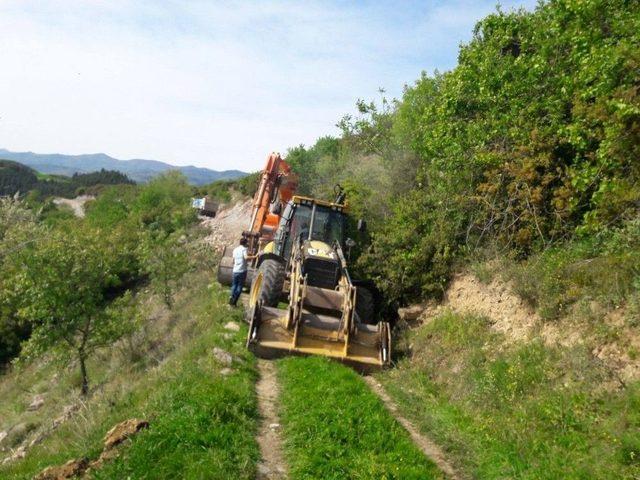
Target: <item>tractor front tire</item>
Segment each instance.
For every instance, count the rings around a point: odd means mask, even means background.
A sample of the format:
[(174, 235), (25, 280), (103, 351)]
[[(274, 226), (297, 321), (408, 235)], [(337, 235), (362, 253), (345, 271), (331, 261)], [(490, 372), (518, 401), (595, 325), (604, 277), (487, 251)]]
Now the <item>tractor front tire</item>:
[(282, 294), (285, 278), (285, 266), (280, 262), (273, 259), (266, 259), (260, 264), (257, 275), (262, 275), (262, 281), (258, 298), (264, 306), (277, 307)]

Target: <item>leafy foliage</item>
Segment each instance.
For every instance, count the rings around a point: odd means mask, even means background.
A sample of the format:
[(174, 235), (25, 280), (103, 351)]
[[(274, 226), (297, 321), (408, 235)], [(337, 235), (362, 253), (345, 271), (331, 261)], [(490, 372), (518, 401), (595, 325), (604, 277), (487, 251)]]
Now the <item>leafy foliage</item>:
[(186, 236), (173, 234), (166, 235), (149, 233), (143, 237), (139, 247), (139, 255), (144, 273), (148, 274), (151, 280), (151, 285), (156, 292), (160, 294), (168, 308), (172, 308), (174, 301), (173, 297), (176, 283), (189, 269), (189, 262)]
[(214, 199), (225, 202), (230, 202), (232, 199), (232, 193), (237, 192), (243, 196), (252, 197), (257, 189), (260, 172), (255, 172), (237, 179), (231, 180), (220, 180), (200, 187), (196, 187), (194, 193), (198, 196), (203, 196), (207, 195)]
[(105, 309), (109, 289), (119, 285), (121, 266), (127, 259), (120, 245), (105, 242), (99, 231), (79, 227), (72, 235), (59, 231), (53, 231), (39, 241), (36, 247), (20, 255), (24, 268), (13, 277), (13, 292), (19, 305), (18, 314), (23, 320), (32, 322), (33, 331), (22, 354), (27, 358), (41, 353), (53, 347), (62, 347), (65, 352), (69, 352), (77, 358), (81, 370), (83, 395), (88, 393), (88, 375), (86, 369), (86, 360), (95, 349), (109, 344), (120, 336), (126, 328), (126, 321), (116, 316), (108, 315)]
[[(83, 394), (88, 391), (87, 360), (94, 351), (111, 343), (134, 328), (134, 317), (126, 315), (134, 286), (147, 276), (168, 305), (172, 305), (175, 282), (190, 268), (189, 255), (186, 249), (186, 230), (196, 218), (189, 205), (191, 190), (182, 175), (172, 172), (155, 179), (145, 186), (119, 185), (104, 189), (97, 199), (89, 203), (86, 218), (51, 216), (36, 198), (29, 197), (26, 202), (10, 199), (0, 199), (0, 294), (0, 330), (3, 334), (0, 344), (0, 360), (4, 363), (19, 352), (19, 343), (23, 341), (22, 358), (28, 360), (44, 352), (56, 352), (64, 358), (75, 357), (78, 361), (83, 381)], [(38, 207), (38, 214), (34, 214), (26, 206), (32, 203)]]
[(0, 198), (0, 367), (20, 352), (20, 343), (28, 338), (31, 332), (31, 324), (22, 320), (17, 314), (17, 300), (10, 290), (13, 275), (23, 267), (17, 257), (18, 252), (29, 250), (33, 242), (42, 235), (42, 230), (36, 223), (35, 216), (19, 202), (11, 198)]
[(133, 204), (132, 211), (142, 228), (157, 232), (172, 233), (184, 228), (195, 220), (196, 215), (191, 206), (191, 190), (184, 176), (176, 171), (171, 171), (156, 177), (143, 187)]
[(472, 41), (460, 48), (458, 66), (445, 74), (424, 75), (408, 88), (400, 101), (358, 102), (357, 117), (345, 117), (339, 124), (343, 132), (341, 139), (321, 139), (312, 148), (296, 147), (287, 158), (302, 175), (303, 191), (319, 195), (335, 182), (348, 184), (353, 210), (371, 217), (372, 245), (359, 264), (379, 281), (391, 300), (403, 302), (426, 295), (439, 295), (456, 259), (490, 243), (521, 258), (580, 235), (592, 235), (620, 227), (639, 214), (640, 197), (640, 91), (638, 85), (640, 58), (640, 10), (636, 1), (612, 0), (556, 0), (540, 4), (534, 11), (496, 12), (477, 23)]

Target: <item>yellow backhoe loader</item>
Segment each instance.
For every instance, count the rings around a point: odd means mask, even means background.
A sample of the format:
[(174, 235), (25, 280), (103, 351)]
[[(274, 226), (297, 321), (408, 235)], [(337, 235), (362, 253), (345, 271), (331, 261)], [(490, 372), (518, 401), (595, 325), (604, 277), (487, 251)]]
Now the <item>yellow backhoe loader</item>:
[[(343, 193), (339, 189), (336, 201), (330, 202), (294, 195), (286, 204), (273, 239), (260, 248), (253, 273), (248, 309), (249, 331), (246, 345), (259, 356), (270, 357), (286, 354), (311, 354), (328, 356), (352, 365), (364, 372), (386, 366), (390, 362), (391, 350), (390, 326), (387, 322), (375, 320), (372, 295), (362, 282), (352, 281), (343, 249), (352, 247), (354, 242), (345, 238), (346, 212)], [(359, 220), (359, 228), (365, 223)]]

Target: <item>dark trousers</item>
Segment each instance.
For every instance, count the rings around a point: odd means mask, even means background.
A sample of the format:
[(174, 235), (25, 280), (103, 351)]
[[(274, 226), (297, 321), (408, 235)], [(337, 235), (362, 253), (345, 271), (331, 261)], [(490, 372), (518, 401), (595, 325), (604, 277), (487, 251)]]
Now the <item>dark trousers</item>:
[(235, 305), (241, 294), (247, 274), (247, 271), (243, 271), (245, 272), (233, 273), (231, 292), (231, 304)]

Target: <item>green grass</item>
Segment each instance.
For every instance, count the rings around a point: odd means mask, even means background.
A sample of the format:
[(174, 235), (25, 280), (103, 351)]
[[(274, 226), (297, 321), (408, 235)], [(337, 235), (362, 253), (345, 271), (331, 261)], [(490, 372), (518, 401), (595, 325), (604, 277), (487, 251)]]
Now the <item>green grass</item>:
[(423, 432), (436, 440), (468, 477), (487, 479), (585, 479), (602, 478), (635, 479), (640, 477), (640, 384), (634, 383), (619, 391), (613, 388), (610, 373), (596, 362), (585, 347), (551, 348), (537, 342), (507, 346), (500, 335), (493, 333), (488, 322), (481, 318), (446, 313), (416, 331), (406, 333), (405, 343), (412, 345), (412, 357), (401, 360), (396, 368), (378, 376), (402, 410)]
[(493, 268), (503, 270), (506, 278), (512, 281), (515, 293), (535, 307), (544, 320), (552, 320), (571, 314), (573, 306), (582, 302), (588, 304), (595, 302), (602, 306), (603, 313), (626, 303), (632, 303), (640, 297), (640, 220), (635, 220), (627, 223), (621, 228), (595, 236), (590, 236), (550, 248), (538, 254), (530, 256), (525, 262), (496, 262)]
[(165, 381), (161, 390), (155, 395), (148, 408), (154, 417), (151, 428), (138, 436), (121, 457), (98, 472), (93, 477), (99, 479), (128, 478), (164, 479), (169, 478), (211, 479), (244, 478), (255, 478), (255, 465), (260, 453), (254, 439), (256, 415), (254, 384), (255, 377), (252, 365), (240, 367), (239, 372), (225, 378), (215, 371), (215, 360), (205, 358), (210, 352), (210, 343), (201, 342), (197, 349), (191, 351), (178, 368)]
[[(130, 355), (118, 347), (103, 352), (89, 364), (94, 389), (85, 406), (41, 443), (31, 449), (24, 460), (0, 467), (0, 479), (28, 479), (48, 465), (60, 465), (73, 458), (97, 458), (102, 449), (102, 438), (114, 424), (132, 417), (148, 419), (151, 426), (122, 447), (121, 457), (94, 473), (94, 478), (191, 478), (254, 479), (259, 451), (254, 439), (258, 415), (254, 386), (257, 376), (254, 358), (244, 347), (245, 328), (231, 334), (222, 327), (229, 320), (241, 321), (241, 312), (229, 310), (225, 303), (227, 293), (215, 285), (207, 289), (208, 275), (198, 272), (185, 277), (173, 311), (150, 311), (144, 354), (132, 364)], [(21, 374), (26, 377), (17, 383), (18, 371), (0, 381), (0, 390), (3, 394), (2, 409), (6, 417), (0, 420), (13, 424), (27, 420), (43, 425), (60, 415), (62, 408), (77, 399), (76, 368), (60, 370), (56, 382), (51, 379), (53, 365), (45, 363), (40, 366), (34, 365)], [(23, 391), (35, 379), (35, 390), (46, 394), (46, 404), (39, 412), (25, 412), (24, 406), (33, 395)], [(225, 366), (218, 363), (211, 352), (215, 345), (229, 352), (235, 357), (231, 375), (223, 376), (220, 372)]]
[(285, 446), (285, 453), (290, 465), (290, 478), (295, 479), (417, 479), (442, 478), (441, 472), (414, 446), (407, 433), (390, 415), (379, 400), (353, 370), (326, 359), (316, 358), (290, 358), (282, 360), (278, 366), (278, 376), (281, 383), (281, 417)]

